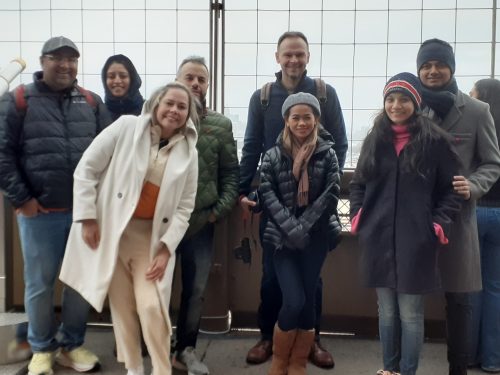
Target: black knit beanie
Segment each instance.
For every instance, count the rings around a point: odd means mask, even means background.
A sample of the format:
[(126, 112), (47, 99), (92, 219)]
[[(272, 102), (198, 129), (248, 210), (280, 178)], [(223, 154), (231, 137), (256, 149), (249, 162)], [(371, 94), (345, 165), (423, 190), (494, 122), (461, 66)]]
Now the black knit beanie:
[(411, 98), (415, 106), (415, 109), (418, 110), (421, 108), (422, 98), (422, 86), (419, 80), (416, 76), (411, 73), (406, 72), (402, 72), (392, 77), (387, 83), (384, 88), (383, 94), (384, 100), (390, 93), (394, 92), (398, 92), (402, 93)]
[(450, 68), (452, 76), (455, 71), (455, 58), (452, 46), (445, 41), (435, 38), (424, 41), (421, 45), (417, 55), (417, 72), (419, 72), (423, 64), (429, 61), (437, 60), (447, 65)]

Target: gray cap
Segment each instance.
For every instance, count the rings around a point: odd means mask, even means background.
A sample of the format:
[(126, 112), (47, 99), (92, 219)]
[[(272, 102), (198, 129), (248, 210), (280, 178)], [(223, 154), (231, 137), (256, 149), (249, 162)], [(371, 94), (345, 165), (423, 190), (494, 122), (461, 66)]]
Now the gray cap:
[(283, 104), (282, 109), (282, 116), (285, 117), (285, 113), (292, 107), (299, 104), (304, 104), (308, 105), (313, 108), (314, 112), (319, 116), (321, 115), (320, 103), (315, 96), (309, 93), (299, 92), (288, 96)]
[(43, 46), (41, 53), (42, 55), (49, 54), (59, 49), (66, 47), (71, 49), (75, 51), (77, 55), (77, 57), (81, 57), (78, 49), (76, 45), (69, 39), (63, 36), (59, 36), (57, 37), (53, 37), (46, 41), (44, 45)]

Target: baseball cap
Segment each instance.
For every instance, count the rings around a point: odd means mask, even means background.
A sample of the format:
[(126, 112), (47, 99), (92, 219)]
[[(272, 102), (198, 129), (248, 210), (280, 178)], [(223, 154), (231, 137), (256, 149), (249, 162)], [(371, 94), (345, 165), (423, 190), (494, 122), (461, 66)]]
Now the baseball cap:
[(69, 39), (63, 36), (59, 36), (57, 37), (53, 37), (46, 41), (43, 46), (41, 53), (42, 55), (49, 54), (59, 49), (66, 47), (71, 49), (75, 51), (77, 55), (77, 57), (81, 57), (78, 49), (76, 45)]

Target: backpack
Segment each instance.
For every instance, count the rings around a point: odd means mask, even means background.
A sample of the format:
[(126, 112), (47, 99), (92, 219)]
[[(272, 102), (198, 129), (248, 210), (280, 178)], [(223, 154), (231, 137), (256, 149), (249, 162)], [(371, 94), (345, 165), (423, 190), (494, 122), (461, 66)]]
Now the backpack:
[[(16, 109), (20, 114), (24, 116), (26, 112), (28, 105), (26, 98), (26, 88), (24, 84), (21, 84), (15, 88), (14, 91), (15, 105)], [(89, 91), (80, 86), (76, 85), (76, 89), (84, 96), (86, 101), (92, 108), (95, 113), (97, 109), (97, 103), (95, 99)]]
[[(314, 80), (316, 84), (316, 96), (319, 102), (321, 107), (327, 102), (326, 85), (325, 81), (320, 78), (315, 78)], [(269, 101), (271, 88), (273, 82), (267, 82), (262, 86), (260, 96), (261, 105), (263, 110), (266, 110), (269, 105)]]

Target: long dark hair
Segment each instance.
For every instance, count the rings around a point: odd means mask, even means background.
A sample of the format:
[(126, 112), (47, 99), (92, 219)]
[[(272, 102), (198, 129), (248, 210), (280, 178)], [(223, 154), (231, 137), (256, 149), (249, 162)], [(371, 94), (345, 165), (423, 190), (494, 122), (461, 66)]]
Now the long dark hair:
[[(439, 139), (444, 138), (451, 142), (451, 137), (426, 116), (422, 115), (419, 111), (415, 111), (413, 115), (408, 119), (406, 125), (410, 134), (410, 138), (405, 147), (405, 152), (404, 156), (401, 160), (403, 170), (409, 172), (414, 172), (425, 177), (425, 172), (422, 168), (425, 157), (431, 144)], [(378, 168), (380, 163), (378, 157), (380, 149), (386, 147), (393, 147), (393, 131), (391, 127), (394, 123), (389, 118), (384, 110), (381, 110), (375, 118), (373, 126), (367, 135), (363, 143), (359, 159), (357, 165), (357, 170), (360, 177), (365, 180), (371, 179), (378, 175)]]
[[(487, 79), (482, 79), (476, 82), (474, 86), (478, 95), (477, 99), (478, 99), (489, 104), (490, 108), (490, 111), (494, 121), (496, 129), (500, 129), (500, 81), (496, 79), (489, 78)], [(497, 130), (497, 137), (499, 134), (499, 130)]]

